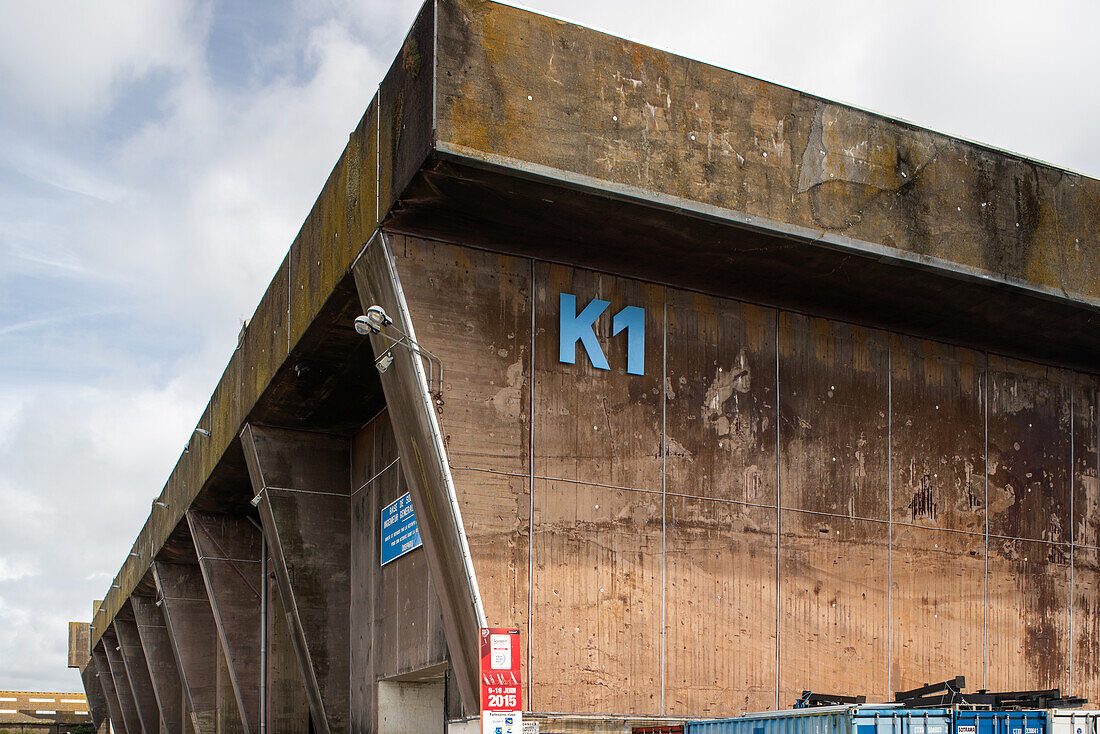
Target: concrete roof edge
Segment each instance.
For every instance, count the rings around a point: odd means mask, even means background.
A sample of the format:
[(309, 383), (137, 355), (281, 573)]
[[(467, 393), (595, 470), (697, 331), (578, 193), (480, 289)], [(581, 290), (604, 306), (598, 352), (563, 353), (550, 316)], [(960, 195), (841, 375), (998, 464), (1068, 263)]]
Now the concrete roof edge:
[(637, 202), (653, 207), (846, 252), (878, 260), (893, 261), (900, 265), (930, 269), (958, 279), (995, 284), (1026, 292), (1039, 298), (1069, 302), (1100, 312), (1100, 300), (1080, 293), (1059, 290), (937, 257), (917, 254), (900, 249), (823, 230), (804, 227), (651, 190), (497, 155), (445, 142), (437, 142), (436, 150), (441, 159), (510, 173), (520, 177), (538, 180), (620, 200)]
[[(1087, 179), (1100, 181), (1100, 179), (1070, 168), (1049, 162), (1039, 158), (971, 138), (927, 126), (909, 119), (839, 98), (830, 98), (781, 82), (770, 79), (741, 69), (702, 60), (668, 48), (647, 43), (628, 35), (623, 35), (597, 25), (585, 23), (566, 16), (534, 8), (523, 3), (510, 0), (484, 0), (491, 3), (511, 8), (598, 33), (607, 37), (626, 41), (671, 56), (700, 63), (720, 71), (734, 74), (793, 92), (806, 97), (866, 114), (919, 131), (930, 133), (1028, 163)], [(443, 3), (448, 0), (436, 0)]]

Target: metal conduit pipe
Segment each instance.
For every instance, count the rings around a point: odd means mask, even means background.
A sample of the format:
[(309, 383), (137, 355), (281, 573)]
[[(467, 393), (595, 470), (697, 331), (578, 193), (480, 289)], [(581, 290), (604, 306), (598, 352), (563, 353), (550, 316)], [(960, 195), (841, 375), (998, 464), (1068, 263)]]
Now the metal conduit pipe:
[(267, 713), (266, 706), (266, 695), (268, 671), (266, 662), (267, 652), (267, 612), (269, 583), (268, 578), (266, 541), (262, 525), (253, 518), (248, 516), (248, 521), (260, 531), (261, 547), (261, 578), (262, 586), (259, 593), (261, 603), (260, 626), (260, 640), (259, 663), (260, 667), (259, 684), (259, 728), (260, 734), (266, 734)]
[(261, 532), (261, 574), (262, 584), (261, 593), (260, 668), (259, 701), (259, 724), (260, 734), (266, 734), (267, 713), (266, 704), (266, 693), (268, 672), (266, 660), (267, 654), (267, 625), (268, 613), (267, 609), (269, 585), (267, 571), (267, 556), (266, 543)]

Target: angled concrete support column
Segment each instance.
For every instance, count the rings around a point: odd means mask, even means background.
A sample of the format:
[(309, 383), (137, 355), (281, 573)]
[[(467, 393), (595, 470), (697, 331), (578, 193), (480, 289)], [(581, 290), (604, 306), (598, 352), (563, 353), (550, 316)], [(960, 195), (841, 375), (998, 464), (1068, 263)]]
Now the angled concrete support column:
[(184, 726), (182, 700), (182, 684), (164, 617), (156, 602), (146, 597), (134, 596), (129, 600), (135, 616), (136, 628), (145, 654), (152, 686), (166, 734), (183, 734)]
[(104, 691), (97, 677), (97, 668), (94, 660), (89, 659), (84, 668), (80, 669), (80, 674), (88, 703), (93, 725), (98, 729), (103, 722), (109, 718), (109, 712)]
[(266, 726), (268, 732), (284, 734), (309, 734), (311, 723), (309, 698), (306, 692), (288, 625), (277, 582), (270, 572), (267, 580), (268, 588), (266, 678)]
[(217, 632), (199, 567), (193, 564), (157, 563), (153, 567), (158, 593), (163, 603), (162, 610), (183, 688), (192, 729), (198, 734), (216, 734), (216, 672), (218, 664)]
[(260, 696), (261, 604), (261, 580), (260, 555), (262, 540), (260, 530), (246, 518), (231, 515), (189, 511), (187, 517), (207, 593), (244, 731), (254, 733), (259, 731)]
[(109, 718), (113, 729), (120, 734), (129, 734), (122, 712), (121, 707), (105, 651), (105, 642), (101, 641), (99, 645), (92, 651), (91, 665), (95, 666), (96, 678), (102, 690), (107, 706)]
[(350, 447), (345, 438), (247, 424), (241, 435), (245, 454), (269, 550), (270, 568), (275, 574), (292, 641), (312, 714), (315, 730), (321, 734), (335, 734), (349, 731), (350, 631), (349, 627), (350, 499)]
[(124, 668), (133, 693), (138, 714), (143, 730), (147, 732), (160, 732), (160, 713), (150, 677), (144, 651), (141, 644), (136, 624), (133, 619), (122, 618), (122, 614), (132, 614), (129, 602), (125, 602), (112, 625), (118, 639)]
[(130, 683), (127, 677), (122, 657), (120, 644), (112, 626), (107, 628), (101, 638), (114, 685), (120, 706), (122, 718), (125, 723), (126, 730), (132, 734), (144, 731), (138, 714), (137, 707)]
[(411, 495), (434, 589), (442, 606), (444, 631), (457, 685), (466, 712), (480, 712), (478, 692), (478, 628), (485, 625), (485, 615), (460, 512), (441, 431), (427, 377), (426, 356), (419, 354), (413, 324), (397, 273), (394, 258), (385, 235), (379, 230), (352, 267), (360, 303), (365, 313), (372, 305), (381, 305), (393, 323), (370, 337), (375, 356), (392, 355), (392, 361), (380, 377), (401, 460), (400, 465)]

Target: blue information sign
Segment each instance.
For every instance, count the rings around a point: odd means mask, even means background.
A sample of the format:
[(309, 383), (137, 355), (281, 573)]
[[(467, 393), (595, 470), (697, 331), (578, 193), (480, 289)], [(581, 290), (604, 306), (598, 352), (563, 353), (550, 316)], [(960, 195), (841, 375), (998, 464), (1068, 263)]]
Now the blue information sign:
[(381, 560), (380, 565), (384, 565), (420, 547), (422, 543), (413, 508), (410, 493), (406, 493), (382, 509), (381, 514)]

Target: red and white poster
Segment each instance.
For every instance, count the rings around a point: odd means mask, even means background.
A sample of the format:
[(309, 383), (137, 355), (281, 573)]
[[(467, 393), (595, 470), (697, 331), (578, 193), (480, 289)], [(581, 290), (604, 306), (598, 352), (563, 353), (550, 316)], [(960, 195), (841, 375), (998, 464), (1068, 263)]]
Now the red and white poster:
[(520, 652), (520, 633), (518, 629), (482, 628), (480, 632), (480, 672), (482, 734), (522, 734), (522, 698)]

